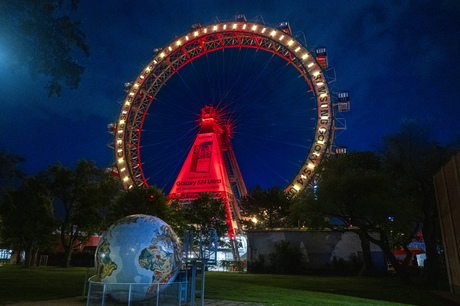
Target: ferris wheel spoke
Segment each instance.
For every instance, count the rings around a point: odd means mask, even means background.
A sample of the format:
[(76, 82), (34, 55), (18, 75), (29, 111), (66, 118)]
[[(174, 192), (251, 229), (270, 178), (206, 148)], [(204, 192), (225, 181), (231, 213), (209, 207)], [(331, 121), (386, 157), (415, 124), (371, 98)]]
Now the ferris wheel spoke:
[[(242, 167), (242, 174), (250, 173), (250, 175), (255, 176), (258, 183), (255, 185), (261, 185), (265, 188), (269, 188), (274, 187), (266, 184), (268, 183), (263, 183), (268, 174), (270, 177), (270, 174), (265, 170), (269, 170), (270, 173), (285, 183), (289, 182), (289, 178), (278, 169), (274, 166), (281, 160), (286, 161), (287, 159), (279, 155), (274, 155), (269, 147), (264, 147), (265, 154), (263, 159), (260, 154), (261, 151), (259, 146), (257, 149), (246, 146), (245, 145), (243, 151), (250, 159), (259, 161), (257, 163), (253, 162), (252, 164), (246, 165), (246, 167)], [(300, 166), (298, 163), (293, 162), (291, 163), (296, 167)], [(267, 156), (271, 156), (271, 158), (267, 158)]]
[[(137, 78), (128, 94), (119, 117), (117, 146), (126, 149), (117, 158), (118, 168), (127, 167), (129, 175), (121, 178), (126, 189), (134, 184), (142, 184), (140, 177), (146, 182), (167, 187), (177, 175), (187, 155), (197, 131), (197, 116), (205, 105), (215, 106), (232, 127), (235, 152), (238, 162), (245, 166), (265, 169), (280, 180), (280, 185), (288, 184), (287, 191), (298, 190), (305, 187), (304, 183), (295, 186), (291, 176), (310, 175), (306, 170), (307, 162), (314, 161), (309, 167), (314, 167), (326, 153), (333, 133), (331, 98), (323, 69), (315, 59), (314, 53), (310, 52), (288, 32), (255, 23), (238, 21), (231, 24), (226, 31), (226, 22), (216, 24), (207, 30), (206, 26), (177, 38), (175, 42), (164, 47), (162, 52), (157, 54)], [(319, 158), (311, 159), (314, 149)], [(152, 93), (148, 101), (146, 93)], [(129, 148), (137, 147), (138, 151)]]

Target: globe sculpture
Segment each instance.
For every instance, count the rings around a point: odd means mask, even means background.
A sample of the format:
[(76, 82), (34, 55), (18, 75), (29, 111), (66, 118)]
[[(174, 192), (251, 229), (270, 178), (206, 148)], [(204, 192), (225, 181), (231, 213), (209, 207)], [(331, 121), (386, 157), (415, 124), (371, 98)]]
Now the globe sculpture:
[(154, 297), (174, 280), (179, 271), (181, 263), (181, 246), (177, 236), (168, 224), (157, 217), (139, 214), (125, 217), (114, 223), (103, 235), (97, 247), (95, 258), (96, 268), (96, 276), (99, 282), (106, 284), (106, 293), (117, 301), (142, 300)]

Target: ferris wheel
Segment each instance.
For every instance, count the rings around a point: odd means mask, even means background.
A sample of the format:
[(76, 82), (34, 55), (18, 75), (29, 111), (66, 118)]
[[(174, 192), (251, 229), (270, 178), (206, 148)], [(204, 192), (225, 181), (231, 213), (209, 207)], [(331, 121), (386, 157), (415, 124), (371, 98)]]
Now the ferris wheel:
[[(186, 91), (193, 93), (194, 97), (201, 95), (205, 90), (198, 88), (195, 94), (193, 86), (185, 84), (186, 89), (177, 89), (173, 81), (174, 76), (183, 82), (187, 78), (194, 78), (186, 74), (178, 73), (191, 66), (198, 75), (204, 74), (196, 71), (200, 58), (205, 58), (211, 68), (219, 65), (209, 63), (211, 56), (219, 50), (236, 50), (240, 53), (244, 50), (253, 50), (250, 56), (260, 57), (262, 53), (277, 57), (287, 66), (295, 68), (297, 75), (300, 74), (304, 86), (297, 86), (302, 92), (299, 102), (314, 113), (305, 116), (301, 125), (310, 125), (310, 138), (298, 137), (304, 151), (298, 161), (284, 187), (290, 195), (294, 195), (307, 186), (313, 175), (315, 167), (330, 153), (335, 130), (334, 107), (333, 98), (342, 108), (348, 108), (348, 93), (343, 91), (338, 99), (330, 91), (325, 73), (328, 66), (325, 47), (309, 51), (292, 33), (288, 22), (282, 22), (275, 28), (256, 22), (248, 22), (243, 15), (237, 15), (234, 21), (218, 22), (208, 25), (194, 24), (189, 31), (165, 46), (154, 50), (154, 57), (143, 69), (135, 81), (125, 84), (126, 97), (122, 103), (122, 107), (116, 123), (109, 126), (115, 137), (115, 145), (116, 167), (123, 185), (126, 189), (136, 186), (146, 186), (157, 183), (148, 181), (145, 162), (148, 158), (142, 152), (149, 144), (144, 136), (146, 119), (152, 112), (152, 106), (159, 100), (166, 99), (160, 95), (167, 88), (173, 88), (175, 96)], [(172, 124), (179, 125), (178, 120), (174, 117), (161, 126)], [(225, 91), (225, 97), (232, 91), (238, 90), (227, 84)], [(244, 67), (237, 72), (238, 77), (247, 73)], [(176, 111), (181, 107), (168, 105), (170, 112)], [(159, 121), (164, 109), (154, 114)], [(213, 90), (221, 85), (210, 85)], [(258, 87), (259, 92), (267, 89)], [(222, 66), (228, 65), (222, 60)], [(204, 101), (201, 108), (209, 101)], [(269, 111), (276, 113), (276, 108)], [(182, 164), (177, 159), (175, 164)], [(220, 97), (219, 103), (225, 98)], [(224, 51), (230, 54), (233, 51)], [(310, 97), (305, 99), (304, 94)], [(244, 57), (249, 56), (245, 52)], [(187, 145), (181, 142), (181, 146)]]

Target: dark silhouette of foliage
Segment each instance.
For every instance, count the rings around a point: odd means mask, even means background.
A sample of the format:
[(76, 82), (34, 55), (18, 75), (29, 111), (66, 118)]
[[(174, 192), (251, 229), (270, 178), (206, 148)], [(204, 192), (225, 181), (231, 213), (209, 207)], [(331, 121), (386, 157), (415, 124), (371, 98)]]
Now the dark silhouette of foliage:
[(274, 228), (285, 227), (289, 225), (289, 210), (291, 205), (291, 201), (288, 197), (283, 189), (276, 186), (263, 191), (260, 186), (256, 186), (254, 189), (249, 191), (247, 195), (242, 198), (240, 205), (246, 215), (251, 218), (255, 217), (257, 220), (257, 224), (251, 224), (251, 220), (249, 223), (257, 228)]
[(403, 280), (409, 282), (409, 276), (407, 272), (407, 263), (403, 264), (399, 263), (393, 253), (393, 236), (397, 234), (406, 237), (405, 246), (409, 243), (411, 238), (415, 235), (419, 225), (417, 215), (409, 201), (395, 192), (395, 187), (390, 177), (383, 171), (382, 164), (377, 155), (371, 152), (352, 152), (345, 155), (334, 156), (324, 161), (317, 167), (317, 171), (322, 177), (315, 194), (311, 191), (305, 191), (294, 206), (304, 206), (304, 211), (308, 211), (307, 226), (317, 228), (327, 227), (337, 230), (350, 230), (359, 235), (363, 253), (363, 267), (361, 273), (365, 275), (374, 273), (370, 249), (370, 242), (378, 245), (385, 254)]
[(381, 151), (385, 167), (391, 174), (394, 184), (398, 188), (398, 192), (404, 194), (408, 197), (408, 201), (414, 205), (414, 212), (421, 215), (420, 221), (423, 225), (422, 229), (426, 250), (425, 272), (427, 283), (430, 287), (436, 287), (439, 280), (441, 268), (440, 267), (441, 259), (437, 249), (442, 240), (440, 231), (438, 214), (433, 181), (433, 176), (455, 151), (453, 147), (440, 145), (431, 139), (430, 132), (427, 128), (412, 120), (404, 120), (397, 132), (384, 137)]
[(22, 157), (17, 156), (1, 150), (0, 155), (0, 200), (4, 190), (7, 186), (11, 186), (18, 185), (21, 179), (25, 177), (25, 175), (19, 168), (19, 164), (25, 161)]
[(251, 260), (248, 264), (247, 268), (248, 272), (253, 273), (266, 273), (267, 269), (265, 266), (265, 257), (263, 254), (259, 254), (256, 260)]
[(77, 243), (85, 243), (93, 234), (102, 232), (105, 227), (104, 213), (111, 205), (119, 190), (119, 182), (115, 180), (112, 174), (107, 172), (103, 169), (97, 168), (93, 162), (84, 160), (78, 162), (75, 170), (67, 168), (59, 164), (50, 166), (44, 174), (47, 176), (49, 188), (55, 200), (56, 218), (59, 224), (59, 229), (61, 241), (65, 254), (65, 261), (62, 265), (68, 267), (70, 264), (71, 254)]
[(72, 12), (77, 9), (79, 0), (40, 0), (5, 0), (0, 2), (0, 35), (8, 48), (9, 61), (13, 71), (19, 67), (27, 67), (32, 76), (44, 76), (49, 79), (47, 87), (49, 96), (55, 95), (59, 96), (64, 85), (71, 89), (77, 89), (84, 71), (84, 67), (81, 63), (81, 59), (90, 55), (89, 48), (86, 42), (86, 36), (81, 30), (81, 21), (72, 20)]
[(142, 188), (136, 187), (123, 191), (110, 210), (108, 217), (108, 223), (112, 223), (126, 216), (136, 214), (143, 214), (155, 216), (161, 219), (171, 226), (178, 236), (182, 236), (184, 230), (187, 226), (184, 209), (180, 207), (177, 202), (171, 202), (168, 206), (169, 197), (163, 193), (161, 189), (151, 186), (148, 188)]
[(195, 225), (199, 228), (203, 228), (210, 227), (215, 229), (218, 237), (222, 237), (228, 233), (228, 229), (229, 227), (227, 223), (226, 216), (227, 213), (224, 205), (222, 199), (214, 199), (210, 193), (202, 193), (199, 197), (191, 202), (189, 206), (185, 208), (186, 210), (186, 218), (189, 224)]
[(332, 260), (329, 264), (329, 268), (328, 268), (327, 272), (333, 275), (350, 275), (348, 276), (356, 275), (359, 273), (362, 267), (362, 262), (358, 258), (354, 252), (346, 259), (339, 257), (333, 256)]
[(110, 208), (109, 219), (110, 223), (117, 221), (117, 220), (129, 215), (139, 214), (143, 214), (155, 216), (163, 220), (166, 218), (167, 210), (167, 204), (169, 199), (162, 191), (155, 187), (150, 186), (149, 188), (144, 188), (134, 187), (122, 192), (114, 205)]
[(281, 274), (295, 274), (301, 272), (302, 258), (302, 254), (299, 248), (294, 247), (288, 242), (282, 240), (274, 244), (273, 249), (269, 254), (269, 257), (273, 271), (274, 273)]
[(0, 232), (3, 242), (18, 251), (25, 250), (25, 267), (35, 266), (36, 256), (39, 249), (50, 245), (54, 238), (53, 232), (56, 228), (53, 215), (52, 196), (46, 188), (46, 184), (42, 177), (38, 176), (24, 179), (21, 186), (16, 190), (8, 189), (0, 206), (0, 215), (1, 219), (0, 226)]

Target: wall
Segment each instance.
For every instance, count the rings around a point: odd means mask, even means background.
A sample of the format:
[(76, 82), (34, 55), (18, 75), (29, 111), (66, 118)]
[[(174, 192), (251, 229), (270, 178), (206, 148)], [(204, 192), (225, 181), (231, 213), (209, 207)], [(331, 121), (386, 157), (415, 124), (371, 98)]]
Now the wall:
[[(260, 231), (252, 230), (247, 232), (248, 240), (248, 266), (253, 261), (257, 260), (259, 255), (264, 255), (266, 265), (270, 265), (269, 254), (272, 250), (274, 244), (282, 240), (290, 242), (292, 246), (299, 247), (304, 254), (304, 263), (307, 269), (326, 269), (335, 256), (347, 260), (349, 260), (351, 254), (355, 254), (358, 258), (362, 258), (362, 253), (360, 241), (358, 235), (352, 232), (318, 231), (294, 230), (266, 230)], [(371, 250), (374, 262), (379, 271), (386, 271), (387, 263), (380, 248), (371, 243)]]

